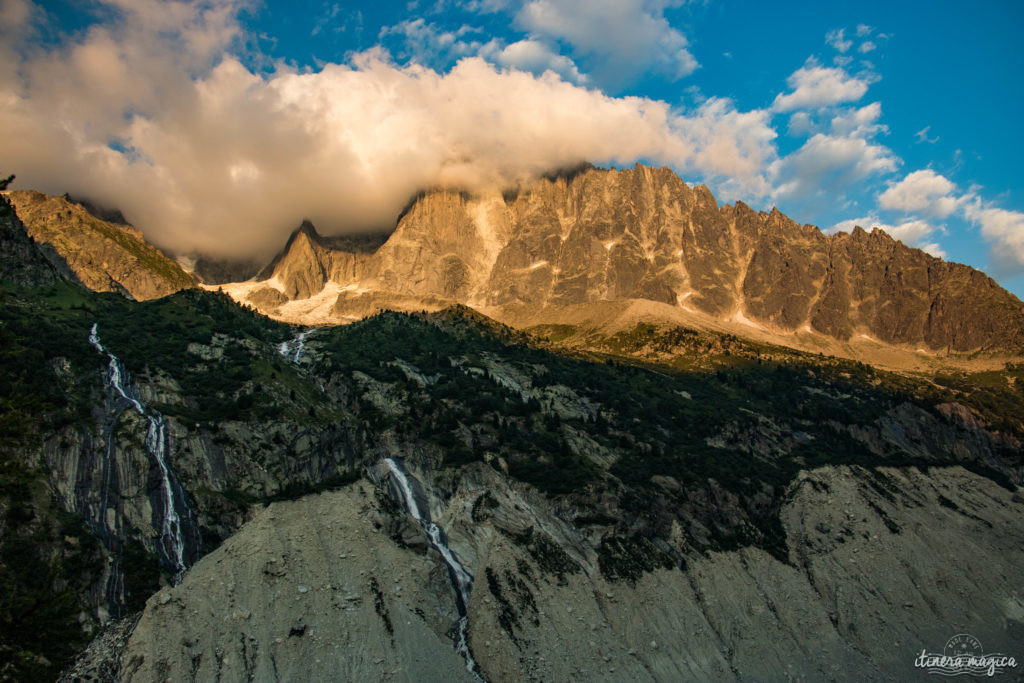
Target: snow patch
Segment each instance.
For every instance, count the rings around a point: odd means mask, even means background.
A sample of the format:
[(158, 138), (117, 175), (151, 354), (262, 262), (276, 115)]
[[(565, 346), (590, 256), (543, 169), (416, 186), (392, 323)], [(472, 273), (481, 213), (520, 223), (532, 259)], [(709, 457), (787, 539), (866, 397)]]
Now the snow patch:
[(284, 284), (277, 275), (261, 282), (270, 288), (275, 289), (283, 294), (285, 293), (285, 288)]
[(345, 292), (363, 293), (367, 290), (360, 287), (358, 283), (353, 283), (342, 285), (333, 281), (327, 283), (321, 291), (311, 297), (287, 302), (278, 309), (280, 316), (286, 319), (309, 325), (328, 324), (336, 321), (338, 316), (332, 311), (340, 293)]

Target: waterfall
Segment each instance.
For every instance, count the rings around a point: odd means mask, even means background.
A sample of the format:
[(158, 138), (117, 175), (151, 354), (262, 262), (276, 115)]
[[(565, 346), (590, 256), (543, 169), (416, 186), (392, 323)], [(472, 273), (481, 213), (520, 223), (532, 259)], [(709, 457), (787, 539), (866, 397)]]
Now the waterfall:
[(421, 511), (408, 475), (394, 459), (388, 457), (384, 462), (388, 465), (390, 472), (407, 511), (425, 530), (432, 546), (441, 556), (448, 569), (451, 580), (456, 593), (457, 608), (460, 615), (457, 634), (456, 649), (466, 661), (468, 671), (479, 681), (483, 681), (477, 670), (477, 665), (468, 647), (467, 636), (469, 598), (473, 583), (473, 578), (455, 556), (448, 544), (443, 529), (437, 524), (430, 520), (429, 510)]
[[(166, 423), (162, 414), (145, 406), (136, 396), (127, 372), (117, 357), (103, 346), (98, 335), (98, 324), (93, 323), (88, 340), (99, 352), (109, 357), (107, 376), (108, 385), (148, 421), (148, 430), (144, 442), (147, 452), (153, 459), (160, 474), (162, 511), (161, 534), (158, 550), (162, 560), (173, 570), (172, 583), (178, 583), (186, 568), (185, 553), (186, 547), (183, 522), (179, 510), (183, 511), (191, 527), (195, 524), (192, 513), (185, 499), (183, 490), (171, 471), (166, 461), (168, 447), (166, 433)], [(108, 468), (112, 466), (114, 452), (112, 433), (108, 443)], [(104, 509), (101, 514), (106, 517), (108, 481), (104, 488)]]
[(305, 341), (310, 335), (319, 330), (319, 328), (312, 328), (299, 333), (293, 339), (280, 343), (277, 348), (279, 353), (288, 360), (294, 363), (298, 363), (304, 350)]

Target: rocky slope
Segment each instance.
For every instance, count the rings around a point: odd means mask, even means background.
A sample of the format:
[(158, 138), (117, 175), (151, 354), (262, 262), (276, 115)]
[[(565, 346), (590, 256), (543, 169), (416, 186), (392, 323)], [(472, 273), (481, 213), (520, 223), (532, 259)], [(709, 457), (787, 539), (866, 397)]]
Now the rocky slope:
[[(57, 268), (28, 234), (27, 229), (21, 221), (11, 204), (5, 196), (0, 195), (0, 252), (5, 256), (0, 262), (0, 280), (24, 286), (41, 286), (53, 284), (61, 278)], [(9, 180), (2, 182), (1, 190), (6, 185)]]
[[(896, 634), (909, 654), (944, 629), (1002, 624), (985, 632), (990, 643), (1009, 643), (1018, 626), (1015, 566), (1022, 550), (1014, 494), (975, 474), (935, 467), (959, 462), (1013, 487), (1022, 475), (1019, 437), (984, 429), (970, 407), (889, 385), (895, 378), (854, 379), (855, 365), (750, 367), (686, 376), (565, 359), (523, 346), (524, 338), (462, 310), (437, 316), (381, 315), (350, 326), (317, 332), (274, 351), (289, 359), (275, 370), (287, 387), (306, 377), (334, 429), (321, 433), (320, 418), (283, 424), (260, 416), (288, 405), (269, 375), (259, 379), (262, 397), (243, 385), (230, 396), (256, 396), (253, 411), (230, 418), (175, 408), (202, 381), (187, 368), (175, 370), (177, 387), (159, 376), (173, 369), (171, 350), (150, 352), (138, 395), (168, 415), (174, 466), (206, 538), (228, 540), (187, 572), (181, 585), (154, 597), (125, 651), (116, 655), (124, 678), (182, 677), (268, 680), (329, 673), (425, 679), (471, 677), (455, 647), (461, 610), (449, 571), (416, 515), (439, 526), (436, 536), (474, 579), (467, 610), (469, 652), (487, 680), (590, 678), (626, 679), (781, 678), (789, 665), (810, 678), (839, 665), (869, 679), (899, 678), (911, 669), (895, 647), (873, 654), (865, 628)], [(53, 444), (53, 485), (78, 479), (74, 500), (94, 500), (98, 490), (56, 457), (79, 459), (104, 447)], [(259, 510), (291, 480), (294, 498), (354, 467), (362, 477), (345, 489)], [(159, 511), (154, 485), (119, 483), (118, 508)], [(253, 341), (189, 342), (191, 354), (204, 361), (235, 354), (236, 343), (258, 353)], [(115, 450), (119, 471), (144, 473), (145, 450), (126, 441)], [(146, 515), (121, 513), (135, 526), (122, 525), (147, 548), (159, 540), (145, 530)], [(978, 576), (971, 595), (956, 594), (952, 576), (968, 569)], [(403, 495), (386, 458), (397, 459), (411, 481), (412, 496)], [(976, 621), (964, 622), (943, 606), (976, 604)], [(129, 415), (125, 436), (142, 431), (141, 416)], [(109, 346), (122, 349), (126, 339), (111, 329)], [(942, 563), (922, 550), (939, 546)], [(795, 664), (780, 653), (806, 652)], [(81, 507), (88, 520), (102, 507)], [(803, 473), (824, 462), (834, 469)], [(929, 605), (921, 615), (905, 605)]]
[[(424, 194), (402, 215), (392, 236), (370, 257), (351, 255), (348, 267), (328, 273), (323, 252), (291, 248), (276, 266), (283, 280), (278, 288), (289, 300), (313, 295), (328, 282), (336, 283), (334, 321), (382, 307), (431, 308), (447, 302), (462, 302), (503, 319), (509, 309), (532, 310), (635, 299), (660, 303), (711, 320), (756, 327), (784, 337), (806, 331), (836, 340), (873, 339), (883, 343), (948, 352), (995, 350), (1017, 354), (1024, 346), (1024, 305), (982, 273), (966, 266), (946, 262), (906, 246), (878, 230), (826, 235), (813, 226), (799, 225), (777, 211), (757, 212), (742, 203), (720, 206), (705, 186), (691, 188), (670, 170), (640, 166), (624, 170), (587, 169), (561, 178), (543, 180), (514, 195), (473, 196), (444, 190)], [(254, 294), (250, 300), (272, 316), (295, 317), (299, 307), (279, 308), (281, 299)], [(240, 299), (250, 294), (251, 288), (233, 290)]]
[(194, 281), (180, 266), (146, 241), (140, 233), (129, 226), (106, 221), (90, 213), (87, 207), (62, 197), (49, 196), (35, 191), (11, 191), (6, 194), (34, 240), (43, 245), (62, 261), (77, 280), (94, 291), (122, 293), (137, 300), (154, 299), (195, 285)]
[[(792, 485), (781, 513), (788, 539), (784, 562), (754, 548), (695, 556), (684, 567), (660, 567), (631, 581), (615, 581), (602, 571), (594, 540), (565, 525), (548, 505), (537, 504), (488, 467), (468, 469), (449, 500), (426, 496), (459, 556), (469, 559), (476, 578), (468, 611), (471, 653), (484, 680), (906, 680), (921, 674), (912, 664), (922, 650), (934, 651), (956, 632), (971, 632), (991, 652), (1016, 652), (1024, 634), (1022, 499), (964, 470), (823, 468), (802, 474)], [(420, 530), (365, 481), (348, 489), (270, 506), (193, 569), (186, 581), (153, 596), (121, 659), (122, 680), (285, 680), (302, 679), (475, 680), (446, 637), (458, 615), (444, 566)], [(520, 540), (524, 532), (550, 529), (579, 559)]]

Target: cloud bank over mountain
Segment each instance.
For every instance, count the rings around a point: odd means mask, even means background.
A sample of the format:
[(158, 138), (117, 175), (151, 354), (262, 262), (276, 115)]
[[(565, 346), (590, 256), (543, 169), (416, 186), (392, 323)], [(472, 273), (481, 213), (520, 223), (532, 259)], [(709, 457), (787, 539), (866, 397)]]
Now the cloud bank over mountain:
[[(17, 52), (11, 42), (6, 49), (0, 127), (11, 142), (5, 157), (22, 185), (89, 196), (120, 209), (158, 245), (177, 251), (230, 256), (262, 256), (280, 247), (284, 232), (307, 216), (328, 233), (393, 226), (397, 214), (416, 191), (438, 185), (480, 190), (501, 189), (583, 161), (627, 165), (641, 158), (706, 175), (724, 175), (757, 191), (764, 189), (762, 170), (774, 154), (774, 133), (763, 116), (738, 113), (727, 100), (712, 100), (690, 112), (673, 111), (666, 103), (637, 97), (612, 97), (567, 81), (551, 71), (538, 75), (467, 56), (445, 74), (417, 64), (398, 65), (380, 48), (353, 55), (347, 64), (328, 64), (316, 72), (300, 72), (280, 64), (268, 73), (254, 72), (238, 55), (241, 35), (237, 3), (167, 3), (120, 0), (108, 3), (112, 18), (55, 47)], [(24, 3), (20, 27), (31, 30), (32, 8)]]
[[(879, 56), (889, 37), (864, 24), (828, 32), (823, 42), (834, 55), (810, 55), (744, 109), (733, 98), (683, 85), (705, 69), (695, 35), (673, 20), (684, 4), (673, 0), (527, 0), (444, 0), (410, 5), (400, 19), (374, 24), (359, 11), (333, 4), (306, 37), (364, 31), (372, 37), (305, 66), (268, 57), (275, 37), (256, 30), (250, 17), (262, 10), (249, 0), (100, 0), (84, 6), (89, 19), (69, 30), (47, 9), (28, 0), (0, 0), (0, 124), (5, 166), (0, 172), (17, 174), (16, 187), (83, 196), (121, 211), (153, 242), (176, 253), (264, 259), (279, 248), (290, 230), (308, 217), (326, 234), (390, 229), (407, 201), (420, 190), (443, 186), (481, 192), (516, 187), (543, 173), (585, 162), (624, 166), (638, 161), (671, 167), (690, 182), (706, 182), (723, 201), (744, 200), (761, 209), (777, 203), (794, 217), (841, 226), (852, 216), (874, 217), (916, 246), (941, 254), (955, 223), (991, 247), (990, 264), (1007, 277), (1024, 272), (1024, 214), (994, 205), (974, 187), (962, 192), (938, 170), (909, 168), (891, 145), (881, 103), (867, 96), (880, 77), (873, 63), (852, 55)], [(670, 84), (676, 97), (637, 84)]]

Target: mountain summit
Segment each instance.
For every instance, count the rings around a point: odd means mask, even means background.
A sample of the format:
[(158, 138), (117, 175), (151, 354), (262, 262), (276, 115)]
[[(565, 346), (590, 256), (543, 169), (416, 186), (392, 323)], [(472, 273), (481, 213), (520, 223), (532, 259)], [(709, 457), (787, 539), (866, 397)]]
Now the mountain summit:
[(359, 276), (368, 258), (383, 243), (383, 236), (372, 235), (334, 238), (326, 238), (320, 235), (310, 221), (306, 220), (290, 236), (282, 252), (258, 274), (257, 279), (273, 279), (282, 288), (284, 296), (290, 300), (307, 298), (321, 291), (328, 282), (348, 281)]

